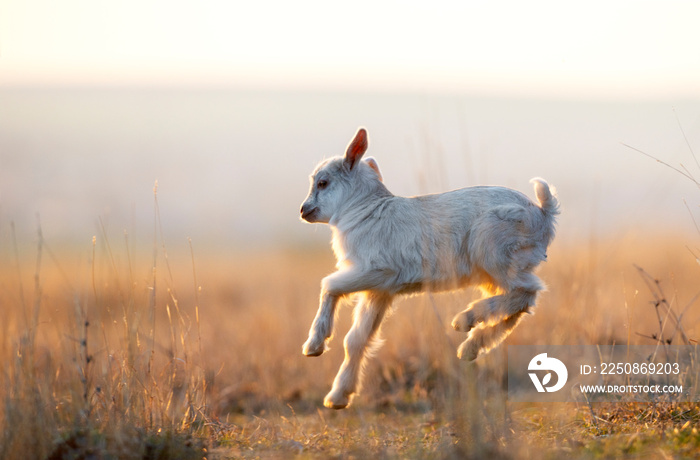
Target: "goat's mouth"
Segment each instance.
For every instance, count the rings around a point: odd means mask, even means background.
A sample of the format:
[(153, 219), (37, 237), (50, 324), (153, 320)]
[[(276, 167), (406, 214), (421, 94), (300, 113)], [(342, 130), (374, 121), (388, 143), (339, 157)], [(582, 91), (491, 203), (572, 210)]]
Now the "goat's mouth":
[(304, 209), (302, 208), (301, 214), (301, 218), (306, 221), (310, 223), (312, 223), (316, 222), (316, 215), (318, 211), (318, 207), (315, 207), (311, 209)]

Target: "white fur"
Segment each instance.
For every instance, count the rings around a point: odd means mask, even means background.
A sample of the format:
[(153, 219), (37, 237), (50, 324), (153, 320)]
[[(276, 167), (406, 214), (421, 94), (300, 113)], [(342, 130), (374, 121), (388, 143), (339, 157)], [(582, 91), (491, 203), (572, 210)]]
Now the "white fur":
[(474, 360), (480, 351), (486, 351), (500, 344), (535, 303), (538, 291), (544, 286), (533, 272), (536, 266), (546, 259), (546, 249), (554, 235), (555, 217), (558, 213), (558, 201), (544, 179), (533, 179), (538, 205), (519, 192), (504, 187), (488, 186), (470, 187), (444, 193), (406, 198), (393, 195), (384, 185), (376, 161), (362, 158), (368, 146), (366, 131), (360, 128), (343, 157), (336, 157), (322, 162), (311, 175), (311, 190), (301, 209), (302, 218), (309, 222), (329, 223), (333, 234), (332, 246), (337, 258), (337, 271), (322, 280), (320, 305), (302, 352), (308, 356), (318, 356), (326, 350), (333, 331), (333, 324), (339, 298), (361, 292), (354, 314), (354, 322), (345, 339), (345, 359), (324, 404), (337, 409), (346, 407), (358, 391), (363, 363), (373, 341), (377, 345), (381, 322), (396, 295), (425, 291), (449, 290), (469, 285), (479, 286), (485, 297), (472, 303), (452, 320), (453, 329), (470, 333), (456, 352), (461, 359)]

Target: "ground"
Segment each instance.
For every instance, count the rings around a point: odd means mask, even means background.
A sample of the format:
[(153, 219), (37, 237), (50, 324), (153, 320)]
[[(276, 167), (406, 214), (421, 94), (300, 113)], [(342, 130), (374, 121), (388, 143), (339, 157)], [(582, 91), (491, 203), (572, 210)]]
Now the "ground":
[[(317, 306), (319, 281), (334, 265), (329, 248), (281, 248), (264, 252), (230, 252), (199, 250), (192, 244), (158, 246), (154, 252), (125, 250), (105, 235), (82, 248), (63, 246), (42, 237), (28, 245), (9, 238), (1, 250), (8, 263), (2, 267), (0, 353), (5, 364), (0, 377), (0, 458), (506, 458), (697, 457), (700, 453), (700, 407), (697, 403), (663, 404), (628, 403), (513, 403), (506, 398), (505, 360), (507, 346), (522, 344), (649, 344), (659, 340), (681, 343), (681, 328), (692, 345), (700, 334), (697, 295), (698, 264), (686, 248), (694, 240), (675, 235), (637, 236), (627, 234), (585, 242), (556, 242), (539, 273), (550, 289), (541, 295), (534, 316), (528, 316), (502, 346), (469, 365), (456, 359), (456, 347), (465, 336), (450, 329), (448, 320), (478, 294), (469, 289), (454, 293), (423, 295), (399, 301), (382, 332), (386, 344), (366, 365), (364, 389), (348, 410), (332, 411), (321, 405), (343, 357), (342, 336), (349, 326), (351, 308), (342, 308), (331, 350), (321, 357), (305, 358), (300, 352)], [(676, 327), (670, 313), (682, 316)]]

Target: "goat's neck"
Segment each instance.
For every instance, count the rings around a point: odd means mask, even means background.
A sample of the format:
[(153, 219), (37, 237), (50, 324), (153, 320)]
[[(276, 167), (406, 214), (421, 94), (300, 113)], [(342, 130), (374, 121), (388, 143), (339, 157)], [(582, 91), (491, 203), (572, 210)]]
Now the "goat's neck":
[(333, 216), (328, 223), (342, 233), (344, 233), (373, 214), (377, 208), (381, 206), (394, 195), (385, 188), (384, 189), (360, 196), (355, 197), (344, 204), (344, 206)]

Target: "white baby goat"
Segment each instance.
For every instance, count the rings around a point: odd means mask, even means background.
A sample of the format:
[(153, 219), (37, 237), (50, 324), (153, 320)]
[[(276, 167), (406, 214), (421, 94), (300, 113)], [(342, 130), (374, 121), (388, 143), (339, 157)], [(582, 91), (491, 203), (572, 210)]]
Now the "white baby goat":
[(301, 218), (310, 223), (329, 223), (333, 234), (332, 246), (338, 261), (337, 271), (321, 280), (320, 306), (302, 350), (306, 356), (319, 356), (325, 351), (332, 334), (337, 305), (340, 298), (358, 292), (359, 301), (354, 310), (354, 324), (345, 338), (345, 359), (324, 402), (327, 407), (337, 409), (345, 408), (359, 389), (361, 369), (366, 355), (378, 345), (378, 330), (396, 294), (455, 289), (469, 285), (477, 285), (486, 297), (472, 303), (452, 320), (454, 330), (470, 333), (456, 353), (460, 359), (474, 360), (480, 351), (487, 351), (501, 343), (535, 303), (538, 291), (544, 286), (533, 273), (536, 266), (546, 259), (546, 249), (554, 235), (555, 217), (558, 213), (558, 201), (544, 180), (532, 179), (539, 207), (521, 193), (504, 187), (488, 186), (471, 187), (445, 193), (407, 198), (393, 195), (384, 185), (376, 162), (371, 158), (360, 161), (368, 146), (366, 130), (360, 128), (343, 156), (329, 159), (319, 164), (311, 176), (311, 190), (301, 209)]

